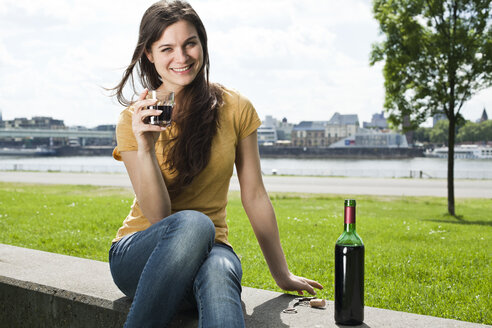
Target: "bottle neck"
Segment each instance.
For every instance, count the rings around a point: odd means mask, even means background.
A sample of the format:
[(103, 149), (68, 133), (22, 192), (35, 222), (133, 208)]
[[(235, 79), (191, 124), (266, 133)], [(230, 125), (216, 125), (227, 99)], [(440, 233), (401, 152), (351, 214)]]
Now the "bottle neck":
[(350, 231), (347, 229), (351, 229), (355, 230), (355, 206), (345, 206), (344, 219), (343, 221), (344, 225), (345, 231)]
[(345, 232), (349, 232), (352, 233), (356, 231), (356, 227), (355, 223), (349, 223), (351, 224), (345, 223), (344, 226), (344, 230)]
[(355, 201), (346, 201), (344, 213), (344, 231), (338, 239), (336, 243), (337, 245), (346, 246), (363, 246), (363, 243), (361, 239), (358, 235), (356, 231), (356, 214)]

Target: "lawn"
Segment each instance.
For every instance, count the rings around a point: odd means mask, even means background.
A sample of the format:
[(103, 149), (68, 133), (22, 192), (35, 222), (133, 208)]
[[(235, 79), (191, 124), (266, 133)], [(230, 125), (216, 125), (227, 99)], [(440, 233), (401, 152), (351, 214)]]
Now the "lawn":
[[(460, 219), (446, 215), (446, 199), (434, 197), (401, 197), (357, 196), (357, 230), (366, 245), (365, 304), (369, 306), (488, 324), (492, 324), (492, 271), (491, 266), (492, 246), (492, 199), (457, 199), (456, 206)], [(54, 186), (0, 183), (0, 243), (13, 245), (105, 261), (110, 243), (130, 207), (133, 197), (129, 189), (107, 187), (58, 185)], [(333, 300), (333, 277), (334, 245), (343, 228), (343, 197), (336, 195), (311, 195), (287, 193), (272, 193), (271, 197), (277, 216), (283, 247), (292, 273), (318, 280), (326, 288), (318, 293), (321, 297)], [(242, 261), (244, 273), (242, 285), (279, 291), (271, 277), (241, 205), (239, 194), (233, 191), (229, 196), (228, 215), (231, 242)]]

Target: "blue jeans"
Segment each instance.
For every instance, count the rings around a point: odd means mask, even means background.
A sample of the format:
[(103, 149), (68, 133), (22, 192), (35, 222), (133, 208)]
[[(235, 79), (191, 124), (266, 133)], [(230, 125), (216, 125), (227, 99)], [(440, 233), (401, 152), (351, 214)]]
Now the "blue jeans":
[(191, 300), (198, 310), (199, 327), (245, 327), (241, 302), (241, 286), (242, 270), (240, 261), (230, 246), (214, 243), (215, 228), (211, 220), (204, 214), (194, 211), (182, 211), (169, 216), (145, 230), (126, 236), (112, 245), (109, 254), (110, 267), (114, 282), (122, 292), (133, 300), (125, 325), (126, 328), (137, 327), (165, 327), (183, 305), (183, 301)]

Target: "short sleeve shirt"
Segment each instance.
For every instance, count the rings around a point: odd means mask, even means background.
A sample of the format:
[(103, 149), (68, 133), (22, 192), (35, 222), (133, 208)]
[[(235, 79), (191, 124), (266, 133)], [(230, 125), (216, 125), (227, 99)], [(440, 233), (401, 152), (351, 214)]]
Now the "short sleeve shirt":
[[(262, 124), (250, 100), (235, 91), (223, 88), (223, 104), (219, 109), (219, 126), (216, 134), (212, 142), (211, 155), (208, 165), (196, 176), (191, 184), (186, 187), (178, 194), (170, 193), (172, 213), (184, 210), (195, 210), (206, 214), (214, 223), (216, 231), (216, 241), (230, 245), (228, 241), (228, 227), (226, 221), (226, 208), (230, 179), (233, 173), (233, 168), (236, 156), (236, 151), (239, 141), (253, 133)], [(117, 145), (113, 152), (113, 157), (117, 160), (121, 160), (121, 152), (128, 151), (135, 151), (139, 148), (132, 130), (132, 111), (127, 107), (120, 115), (116, 129)], [(147, 229), (151, 224), (143, 214), (141, 210), (137, 199), (135, 198), (128, 215), (124, 221), (113, 242), (117, 241), (129, 234)], [(163, 145), (171, 139), (173, 131), (173, 127), (162, 132), (155, 146), (156, 154), (166, 185), (170, 185), (175, 177), (175, 173), (169, 171), (165, 164), (166, 156), (163, 150)]]

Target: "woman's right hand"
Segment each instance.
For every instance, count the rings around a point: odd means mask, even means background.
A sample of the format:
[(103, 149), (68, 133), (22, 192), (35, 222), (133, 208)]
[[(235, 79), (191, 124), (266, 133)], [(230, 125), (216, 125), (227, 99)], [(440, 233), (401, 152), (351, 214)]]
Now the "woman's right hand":
[(147, 106), (155, 105), (157, 101), (156, 99), (146, 99), (148, 92), (146, 88), (140, 95), (138, 100), (129, 107), (133, 111), (132, 118), (132, 129), (138, 144), (138, 150), (149, 151), (149, 152), (154, 150), (155, 143), (159, 137), (160, 133), (167, 128), (160, 126), (143, 123), (145, 119), (150, 116), (158, 116), (163, 111), (157, 110), (147, 109)]

